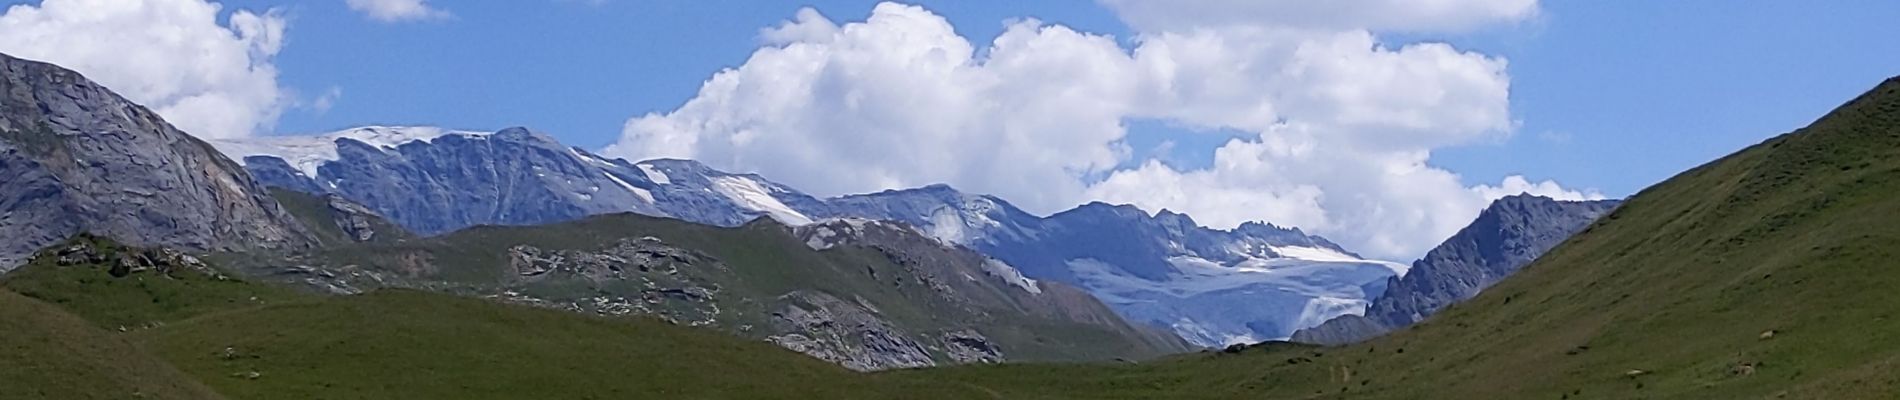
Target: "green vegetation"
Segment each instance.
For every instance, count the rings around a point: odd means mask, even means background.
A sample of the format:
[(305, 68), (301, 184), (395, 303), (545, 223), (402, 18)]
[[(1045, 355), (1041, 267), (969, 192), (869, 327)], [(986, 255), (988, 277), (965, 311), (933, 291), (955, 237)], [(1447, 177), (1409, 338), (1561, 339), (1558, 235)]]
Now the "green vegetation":
[[(1153, 358), (1187, 349), (1180, 341), (1127, 325), (1109, 309), (1077, 290), (1063, 294), (1077, 304), (1061, 304), (1066, 310), (1029, 305), (1014, 297), (1028, 294), (975, 270), (969, 278), (922, 272), (897, 262), (898, 257), (872, 248), (848, 246), (816, 252), (784, 226), (764, 219), (736, 228), (722, 228), (634, 214), (615, 214), (544, 226), (515, 227), (483, 226), (441, 236), (396, 243), (376, 243), (328, 248), (320, 258), (328, 265), (353, 265), (449, 286), (441, 289), (456, 293), (489, 294), (512, 291), (554, 301), (573, 301), (604, 295), (638, 299), (648, 289), (637, 284), (643, 280), (669, 285), (716, 287), (715, 304), (720, 314), (711, 326), (761, 340), (768, 330), (741, 328), (770, 326), (773, 314), (792, 302), (784, 296), (794, 292), (822, 292), (848, 301), (874, 305), (880, 317), (908, 331), (930, 333), (974, 328), (1000, 344), (1011, 361), (1067, 361)], [(711, 257), (724, 267), (698, 265), (673, 272), (624, 272), (639, 279), (604, 285), (569, 274), (531, 281), (519, 278), (508, 251), (521, 245), (548, 251), (601, 252), (623, 241), (649, 238)], [(987, 287), (966, 286), (967, 281), (944, 282), (961, 290), (947, 297), (927, 282), (970, 279), (987, 278)], [(1096, 316), (1077, 320), (1059, 318), (1066, 312)], [(940, 349), (927, 349), (939, 360), (947, 359)], [(694, 314), (682, 309), (668, 309), (668, 314)]]
[[(644, 318), (605, 318), (417, 291), (389, 290), (357, 296), (327, 297), (298, 294), (288, 289), (230, 279), (205, 281), (192, 274), (145, 270), (113, 277), (114, 262), (59, 265), (51, 254), (71, 244), (53, 248), (16, 274), (8, 275), (0, 298), (0, 378), (0, 398), (86, 399), (91, 398), (205, 398), (272, 399), (349, 398), (425, 399), (614, 398), (967, 398), (981, 394), (970, 388), (933, 389), (926, 393), (909, 393), (891, 377), (860, 374), (765, 343)], [(22, 288), (57, 288), (68, 291), (57, 306), (13, 293)], [(142, 252), (93, 238), (74, 240), (101, 250), (107, 260)], [(141, 313), (162, 323), (127, 331), (103, 328)], [(226, 301), (240, 291), (276, 299), (246, 303)], [(164, 295), (152, 295), (151, 287), (165, 287)]]
[[(313, 233), (322, 243), (332, 246), (346, 245), (356, 241), (337, 224), (337, 212), (331, 208), (325, 198), (305, 193), (278, 188), (269, 188), (270, 195), (288, 212)], [(381, 243), (392, 243), (414, 239), (415, 235), (381, 217), (371, 216), (366, 218), (375, 234), (370, 242)]]
[[(88, 238), (78, 241), (111, 250), (100, 262), (60, 265), (46, 254), (0, 284), (0, 398), (212, 398), (273, 398), (1349, 398), (1353, 399), (1798, 398), (1894, 398), (1900, 389), (1900, 262), (1900, 158), (1900, 82), (1898, 77), (1808, 127), (1681, 174), (1648, 190), (1510, 279), (1409, 329), (1363, 344), (1329, 349), (1277, 343), (1134, 364), (1014, 364), (858, 374), (757, 341), (639, 318), (604, 318), (411, 291), (387, 291), (348, 297), (307, 296), (194, 269), (117, 270), (122, 257), (147, 253)], [(448, 251), (529, 244), (551, 248), (598, 246), (594, 235), (651, 235), (717, 256), (752, 279), (728, 283), (737, 290), (769, 291), (808, 287), (869, 297), (906, 295), (844, 277), (881, 257), (858, 249), (820, 253), (785, 251), (799, 244), (759, 223), (728, 232), (675, 224), (595, 219), (578, 223), (577, 236), (534, 235), (545, 231), (481, 228), (445, 239), (357, 253), (365, 262), (423, 255), (446, 265), (506, 265), (499, 253)], [(932, 307), (886, 310), (899, 318), (929, 321)], [(494, 282), (501, 270), (467, 269), (467, 283)], [(129, 323), (143, 328), (121, 333), (115, 327)]]
[(165, 362), (142, 351), (123, 335), (108, 332), (81, 318), (62, 311), (57, 307), (0, 289), (0, 383), (0, 398), (11, 399), (211, 399), (220, 398), (217, 394)]
[[(144, 255), (141, 250), (127, 248), (102, 238), (82, 236), (66, 243), (52, 248), (26, 266), (0, 278), (0, 286), (18, 294), (62, 307), (106, 329), (125, 330), (148, 328), (211, 312), (306, 299), (309, 295), (282, 288), (251, 284), (204, 267), (192, 268), (183, 266), (146, 273), (112, 272), (115, 263), (122, 257), (136, 258)], [(57, 251), (75, 246), (94, 250), (107, 263), (78, 266), (57, 266)]]
[(1635, 196), (1615, 212), (1501, 284), (1410, 329), (1360, 345), (1328, 349), (1276, 346), (1233, 354), (1199, 355), (1148, 364), (1110, 367), (1011, 365), (900, 372), (898, 376), (967, 382), (1013, 397), (1134, 398), (1237, 397), (1370, 398), (1890, 398), (1900, 394), (1900, 291), (1900, 200), (1900, 125), (1900, 78), (1894, 79), (1806, 128), (1684, 173)]

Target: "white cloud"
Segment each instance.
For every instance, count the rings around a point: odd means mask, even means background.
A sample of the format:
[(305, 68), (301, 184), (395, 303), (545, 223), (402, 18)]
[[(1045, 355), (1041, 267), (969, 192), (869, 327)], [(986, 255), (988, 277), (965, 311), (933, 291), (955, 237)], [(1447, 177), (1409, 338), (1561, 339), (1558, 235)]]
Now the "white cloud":
[(1494, 24), (1520, 21), (1538, 13), (1537, 0), (1098, 0), (1112, 9), (1132, 26), (1145, 31), (1185, 31), (1229, 28), (1239, 26), (1289, 28), (1315, 30), (1358, 30), (1412, 32), (1460, 32)]
[(224, 24), (219, 23), (220, 5), (200, 0), (45, 0), (39, 5), (14, 5), (0, 16), (0, 51), (19, 57), (54, 63), (77, 71), (136, 102), (151, 108), (176, 126), (196, 136), (213, 138), (240, 137), (272, 126), (289, 102), (285, 90), (278, 85), (274, 58), (282, 47), (286, 20), (274, 10), (260, 14), (245, 10), (232, 11)]
[[(969, 43), (943, 18), (916, 6), (880, 3), (867, 20), (839, 25), (813, 10), (800, 10), (790, 22), (760, 31), (764, 46), (742, 65), (715, 74), (680, 109), (629, 119), (622, 139), (604, 152), (634, 159), (661, 157), (695, 158), (719, 167), (758, 172), (824, 196), (944, 182), (969, 191), (997, 194), (1039, 214), (1057, 211), (1089, 200), (1134, 203), (1152, 212), (1164, 208), (1188, 213), (1211, 227), (1230, 227), (1249, 220), (1266, 220), (1316, 231), (1366, 254), (1397, 259), (1414, 257), (1462, 227), (1498, 193), (1515, 190), (1574, 195), (1553, 182), (1534, 183), (1517, 176), (1493, 186), (1466, 187), (1458, 175), (1428, 164), (1433, 148), (1496, 141), (1516, 129), (1509, 110), (1510, 81), (1505, 60), (1432, 42), (1392, 48), (1382, 45), (1372, 29), (1460, 29), (1534, 14), (1535, 1), (1495, 2), (1525, 5), (1511, 10), (1481, 6), (1484, 0), (1420, 2), (1465, 5), (1449, 8), (1419, 6), (1390, 12), (1443, 21), (1402, 24), (1377, 13), (1295, 28), (1212, 20), (1189, 30), (1191, 16), (1141, 15), (1143, 3), (1116, 1), (1113, 7), (1142, 32), (1127, 49), (1112, 38), (1030, 20), (1013, 22), (986, 48)], [(1124, 120), (1157, 119), (1195, 128), (1253, 133), (1214, 150), (1212, 168), (1183, 171), (1126, 147)], [(1288, 12), (1316, 12), (1278, 1)]]
[(307, 108), (314, 113), (321, 114), (328, 112), (343, 95), (341, 87), (332, 86), (306, 105)]
[(348, 7), (352, 10), (363, 13), (372, 20), (383, 22), (398, 22), (440, 19), (450, 17), (449, 13), (429, 5), (426, 0), (345, 0)]
[(1552, 198), (1558, 200), (1574, 201), (1595, 200), (1602, 200), (1606, 197), (1595, 190), (1580, 191), (1563, 188), (1554, 181), (1531, 182), (1525, 177), (1518, 175), (1505, 177), (1499, 186), (1483, 185), (1472, 188), (1488, 201), (1519, 194), (1527, 194)]

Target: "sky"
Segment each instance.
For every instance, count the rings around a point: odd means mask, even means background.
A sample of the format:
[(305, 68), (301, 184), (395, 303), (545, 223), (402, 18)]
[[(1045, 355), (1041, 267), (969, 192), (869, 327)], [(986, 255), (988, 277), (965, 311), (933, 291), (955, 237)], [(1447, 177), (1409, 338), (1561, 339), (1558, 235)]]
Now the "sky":
[(1876, 0), (1785, 1), (1291, 0), (812, 1), (442, 0), (14, 0), (0, 17), (0, 52), (58, 63), (89, 75), (198, 136), (219, 138), (318, 133), (371, 124), (432, 125), (484, 131), (523, 125), (610, 156), (694, 158), (731, 171), (755, 172), (823, 197), (944, 182), (967, 191), (996, 194), (1040, 215), (1096, 200), (1181, 211), (1216, 229), (1255, 219), (1305, 228), (1370, 256), (1400, 260), (1414, 258), (1464, 225), (1492, 198), (1522, 192), (1572, 199), (1624, 197), (1688, 168), (1800, 126), (1900, 70), (1900, 52), (1891, 51), (1900, 2)]

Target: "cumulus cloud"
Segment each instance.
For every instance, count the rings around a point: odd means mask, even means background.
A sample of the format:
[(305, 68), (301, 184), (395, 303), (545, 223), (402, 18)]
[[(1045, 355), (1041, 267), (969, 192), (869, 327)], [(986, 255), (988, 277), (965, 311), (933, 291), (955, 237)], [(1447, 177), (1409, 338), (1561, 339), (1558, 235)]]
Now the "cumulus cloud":
[(271, 126), (289, 103), (287, 92), (278, 85), (274, 58), (282, 47), (286, 21), (276, 10), (259, 13), (241, 9), (230, 13), (222, 24), (219, 20), (221, 5), (200, 0), (45, 0), (38, 5), (14, 5), (0, 15), (0, 51), (19, 57), (54, 63), (77, 71), (134, 101), (151, 108), (178, 127), (200, 137), (222, 138), (244, 136)]
[[(1432, 149), (1501, 139), (1516, 129), (1509, 110), (1510, 81), (1505, 60), (1436, 42), (1386, 47), (1374, 29), (1457, 29), (1534, 14), (1535, 1), (1496, 1), (1522, 7), (1481, 8), (1482, 0), (1442, 0), (1417, 3), (1461, 5), (1450, 8), (1372, 1), (1405, 5), (1385, 12), (1440, 19), (1437, 25), (1400, 18), (1331, 15), (1334, 21), (1295, 26), (1290, 22), (1228, 23), (1213, 17), (1150, 15), (1146, 3), (1115, 1), (1109, 4), (1141, 32), (1126, 47), (1114, 38), (1031, 20), (1014, 21), (986, 47), (970, 43), (943, 18), (920, 7), (882, 3), (862, 22), (837, 23), (813, 9), (800, 10), (790, 21), (760, 31), (762, 46), (742, 65), (716, 73), (679, 109), (632, 118), (605, 153), (636, 159), (667, 157), (692, 158), (730, 169), (756, 171), (824, 196), (942, 183), (1006, 198), (1033, 212), (1050, 213), (1093, 199), (1187, 212), (1206, 225), (1224, 229), (1252, 219), (1297, 226), (1326, 235), (1363, 253), (1396, 259), (1413, 258), (1469, 222), (1498, 193), (1516, 190), (1586, 197), (1555, 184), (1514, 177), (1494, 185), (1466, 186), (1457, 174), (1429, 165)], [(1126, 146), (1126, 120), (1161, 120), (1189, 128), (1248, 133), (1213, 150), (1211, 168), (1182, 170)], [(1285, 1), (1267, 1), (1290, 13), (1315, 12)]]
[(449, 13), (429, 5), (426, 0), (346, 0), (346, 4), (350, 9), (361, 13), (373, 20), (381, 22), (398, 22), (440, 19), (450, 17)]

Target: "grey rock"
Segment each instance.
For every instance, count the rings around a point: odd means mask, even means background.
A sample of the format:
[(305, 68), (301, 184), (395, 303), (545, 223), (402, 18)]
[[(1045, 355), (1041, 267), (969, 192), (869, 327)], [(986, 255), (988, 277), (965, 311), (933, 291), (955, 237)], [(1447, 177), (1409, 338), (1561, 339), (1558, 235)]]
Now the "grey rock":
[(945, 332), (940, 338), (946, 352), (951, 359), (960, 364), (988, 363), (999, 363), (1006, 360), (1000, 347), (975, 330), (966, 329), (957, 331)]
[(821, 359), (839, 364), (856, 371), (872, 371), (893, 369), (926, 367), (937, 365), (925, 348), (876, 314), (857, 305), (820, 292), (798, 291), (787, 294), (784, 299), (792, 302), (773, 314), (773, 322), (783, 333), (769, 337), (766, 341)]
[(239, 166), (205, 143), (173, 127), (156, 114), (117, 95), (77, 73), (53, 65), (0, 55), (0, 175), (6, 178), (0, 182), (0, 271), (14, 269), (33, 251), (84, 231), (107, 236), (134, 246), (169, 247), (190, 251), (265, 249), (293, 250), (311, 247), (316, 240)]
[(325, 196), (326, 206), (330, 209), (334, 224), (355, 242), (367, 242), (373, 240), (376, 236), (375, 218), (381, 218), (373, 211), (364, 206), (347, 200), (340, 196), (332, 194)]
[(1613, 210), (1621, 203), (1617, 200), (1591, 201), (1560, 201), (1541, 196), (1515, 195), (1497, 200), (1480, 214), (1472, 223), (1416, 261), (1406, 275), (1389, 282), (1385, 291), (1368, 308), (1364, 317), (1352, 316), (1339, 318), (1295, 334), (1292, 340), (1306, 343), (1332, 345), (1358, 342), (1416, 323), (1454, 303), (1468, 299), (1519, 270)]

